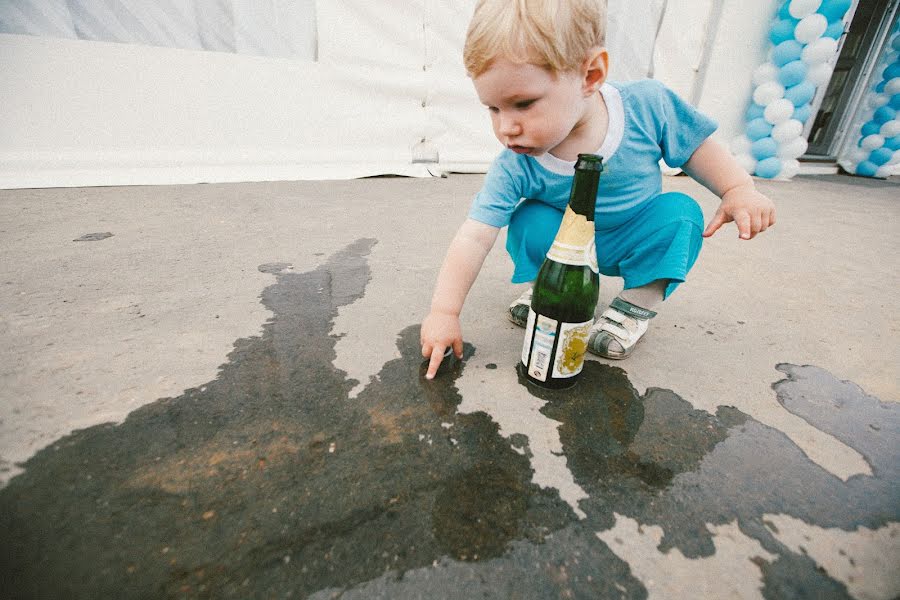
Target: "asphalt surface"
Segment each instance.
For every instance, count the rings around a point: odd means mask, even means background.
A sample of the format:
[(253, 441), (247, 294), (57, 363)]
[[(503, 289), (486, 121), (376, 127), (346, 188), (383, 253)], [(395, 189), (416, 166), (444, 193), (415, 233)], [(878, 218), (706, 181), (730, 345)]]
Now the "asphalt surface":
[[(0, 527), (6, 540), (0, 571), (8, 598), (189, 597), (294, 598), (896, 598), (900, 592), (900, 384), (896, 318), (898, 183), (837, 176), (758, 184), (778, 205), (778, 225), (751, 242), (739, 241), (732, 225), (708, 240), (687, 282), (664, 304), (634, 355), (623, 362), (589, 359), (581, 382), (571, 390), (550, 393), (524, 383), (515, 369), (523, 332), (504, 319), (505, 308), (522, 290), (508, 283), (511, 267), (500, 238), (470, 294), (463, 315), (465, 357), (447, 361), (434, 381), (425, 381), (417, 334), (444, 251), (482, 177), (455, 174), (443, 179), (381, 178), (351, 181), (0, 191), (0, 470)], [(688, 192), (711, 218), (717, 199), (685, 177), (665, 178), (665, 189)], [(601, 278), (601, 305), (616, 296), (622, 281)]]

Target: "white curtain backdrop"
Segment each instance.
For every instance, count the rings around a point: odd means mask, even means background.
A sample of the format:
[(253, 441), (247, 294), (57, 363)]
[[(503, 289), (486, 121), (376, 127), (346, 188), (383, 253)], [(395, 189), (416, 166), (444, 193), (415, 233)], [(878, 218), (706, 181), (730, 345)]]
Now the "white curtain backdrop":
[(0, 33), (21, 34), (49, 37), (125, 43), (185, 49), (209, 50), (251, 55), (315, 59), (316, 39), (315, 0), (0, 0)]
[[(483, 171), (500, 148), (462, 66), (461, 51), (474, 0), (71, 0), (0, 0), (0, 147), (0, 188), (342, 178), (387, 174), (426, 176), (449, 171)], [(652, 73), (655, 47), (668, 0), (610, 0), (607, 43), (611, 54), (611, 79), (644, 78)], [(656, 52), (656, 72), (660, 72), (660, 54)], [(669, 52), (666, 61), (682, 60)], [(680, 0), (680, 9), (694, 0)]]

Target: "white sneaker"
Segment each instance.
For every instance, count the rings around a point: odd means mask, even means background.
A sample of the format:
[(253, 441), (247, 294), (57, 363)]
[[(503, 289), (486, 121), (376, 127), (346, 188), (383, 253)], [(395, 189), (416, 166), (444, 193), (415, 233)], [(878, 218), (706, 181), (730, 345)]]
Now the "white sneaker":
[(627, 358), (633, 351), (637, 343), (646, 332), (649, 326), (649, 321), (656, 313), (636, 306), (617, 297), (612, 302), (607, 310), (602, 313), (600, 317), (590, 329), (588, 341), (588, 351), (602, 357), (617, 360)]
[(533, 287), (529, 287), (520, 297), (510, 304), (507, 315), (508, 319), (513, 323), (521, 327), (526, 327), (533, 293)]

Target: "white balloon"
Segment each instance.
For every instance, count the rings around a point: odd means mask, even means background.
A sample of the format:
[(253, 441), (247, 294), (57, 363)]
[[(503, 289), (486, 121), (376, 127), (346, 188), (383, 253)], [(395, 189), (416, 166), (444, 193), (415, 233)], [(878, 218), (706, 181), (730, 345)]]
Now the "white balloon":
[(807, 76), (807, 80), (811, 82), (814, 86), (820, 87), (826, 85), (830, 80), (834, 68), (826, 62), (813, 65), (808, 69)]
[(754, 71), (752, 79), (753, 83), (758, 86), (769, 81), (773, 81), (777, 78), (779, 71), (778, 67), (771, 62), (766, 62), (761, 65)]
[(870, 151), (875, 150), (883, 146), (885, 142), (885, 138), (880, 135), (876, 134), (872, 134), (863, 138), (860, 147), (864, 150)]
[(885, 122), (880, 129), (879, 135), (885, 138), (892, 138), (900, 134), (900, 120), (895, 119), (890, 121)]
[(895, 77), (886, 83), (884, 91), (887, 95), (892, 96), (896, 94), (900, 93), (900, 77)]
[(789, 142), (801, 135), (804, 127), (803, 123), (795, 119), (790, 119), (778, 124), (774, 127), (770, 135), (777, 143), (781, 144)]
[(761, 106), (767, 106), (775, 100), (783, 98), (786, 88), (776, 81), (769, 81), (758, 86), (753, 93), (753, 99), (755, 103)]
[(858, 163), (856, 162), (845, 162), (840, 163), (843, 168), (849, 173), (856, 174)]
[(821, 4), (821, 0), (791, 0), (789, 7), (789, 12), (791, 16), (797, 19), (802, 19), (816, 12)]
[(900, 62), (900, 52), (896, 51), (892, 51), (884, 55), (882, 59), (879, 61), (882, 66), (886, 66), (892, 64), (896, 62)]
[(805, 17), (796, 25), (794, 33), (795, 39), (802, 44), (808, 44), (820, 38), (824, 33), (829, 25), (826, 17), (817, 13), (815, 13)]
[(893, 174), (894, 168), (890, 166), (885, 165), (878, 168), (875, 174), (875, 177), (887, 179), (889, 177)]
[(798, 160), (794, 159), (788, 159), (784, 161), (783, 159), (781, 172), (779, 174), (779, 178), (791, 179), (799, 173), (800, 169), (800, 164)]
[(870, 152), (858, 147), (854, 147), (850, 153), (848, 157), (853, 163), (857, 163), (861, 162), (865, 160), (869, 157)]
[(887, 104), (890, 100), (890, 97), (885, 94), (880, 94), (874, 93), (869, 96), (867, 102), (868, 106), (873, 109), (876, 109)]
[(765, 108), (764, 115), (765, 120), (771, 124), (777, 125), (788, 120), (793, 114), (795, 108), (792, 101), (782, 98), (773, 101)]
[(808, 147), (808, 143), (806, 139), (799, 137), (779, 147), (777, 153), (778, 157), (782, 159), (797, 159), (805, 153)]
[(734, 155), (749, 154), (753, 143), (746, 135), (739, 135), (733, 139), (730, 145), (730, 149)]
[(891, 158), (886, 164), (886, 165), (891, 166), (898, 164), (900, 164), (900, 150), (895, 150)]
[(752, 174), (755, 170), (757, 162), (753, 156), (749, 154), (744, 153), (738, 154), (735, 157), (739, 165), (748, 173)]
[(826, 62), (832, 58), (837, 50), (837, 41), (829, 37), (821, 37), (804, 47), (801, 53), (801, 58), (807, 65), (812, 66)]

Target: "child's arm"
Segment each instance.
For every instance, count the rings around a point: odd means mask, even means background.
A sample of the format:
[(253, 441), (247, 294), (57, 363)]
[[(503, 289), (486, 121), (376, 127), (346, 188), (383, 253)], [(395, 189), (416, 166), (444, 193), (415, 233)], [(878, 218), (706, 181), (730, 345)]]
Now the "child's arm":
[(736, 223), (741, 239), (751, 239), (775, 223), (775, 207), (771, 200), (756, 190), (752, 179), (734, 158), (727, 149), (709, 137), (692, 155), (682, 168), (686, 173), (720, 197), (722, 202), (703, 234), (704, 237), (710, 237), (723, 225), (732, 221)]
[(468, 218), (459, 229), (451, 243), (438, 277), (433, 296), (430, 312), (423, 321), (421, 328), (422, 356), (430, 359), (426, 379), (433, 379), (441, 363), (446, 349), (452, 347), (457, 357), (462, 358), (463, 345), (459, 317), (466, 297), (499, 233), (499, 228), (487, 225)]

